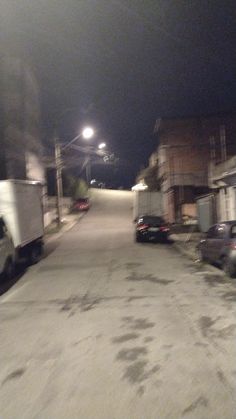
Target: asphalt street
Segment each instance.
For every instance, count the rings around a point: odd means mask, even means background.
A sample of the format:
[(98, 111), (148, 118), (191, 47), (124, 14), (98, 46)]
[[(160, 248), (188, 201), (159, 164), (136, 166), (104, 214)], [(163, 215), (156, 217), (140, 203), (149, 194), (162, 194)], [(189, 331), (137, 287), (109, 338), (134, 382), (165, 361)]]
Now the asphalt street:
[(0, 297), (0, 419), (180, 419), (236, 419), (236, 285), (221, 273), (213, 272), (206, 266), (192, 262), (180, 255), (170, 244), (138, 244), (134, 242), (134, 227), (132, 221), (132, 193), (121, 191), (94, 191), (92, 208), (85, 217), (61, 238), (45, 259), (28, 270), (15, 285)]

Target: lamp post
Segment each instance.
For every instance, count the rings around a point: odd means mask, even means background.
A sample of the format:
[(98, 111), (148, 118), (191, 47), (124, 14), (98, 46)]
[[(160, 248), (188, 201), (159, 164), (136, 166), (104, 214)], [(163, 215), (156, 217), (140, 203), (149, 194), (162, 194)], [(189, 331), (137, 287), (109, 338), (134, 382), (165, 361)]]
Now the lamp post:
[[(69, 147), (77, 140), (82, 137), (87, 140), (91, 138), (94, 134), (94, 130), (90, 127), (85, 127), (82, 132), (71, 140), (70, 142), (63, 146), (60, 145), (59, 140), (55, 131), (54, 134), (54, 139), (55, 157), (56, 179), (57, 204), (57, 224), (59, 229), (61, 226), (61, 217), (62, 213), (61, 208), (61, 200), (63, 196), (62, 175), (62, 164), (61, 151)], [(91, 174), (90, 159), (88, 164), (87, 164), (86, 168), (86, 172), (87, 182), (91, 178)]]

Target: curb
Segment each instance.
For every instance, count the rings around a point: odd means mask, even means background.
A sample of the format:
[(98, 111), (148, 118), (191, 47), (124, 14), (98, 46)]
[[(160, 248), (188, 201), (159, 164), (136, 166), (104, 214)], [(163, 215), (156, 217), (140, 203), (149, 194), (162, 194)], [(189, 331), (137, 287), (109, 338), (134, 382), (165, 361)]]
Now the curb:
[(74, 227), (86, 214), (87, 213), (81, 213), (79, 217), (75, 220), (70, 222), (64, 226), (62, 228), (59, 232), (50, 234), (46, 234), (44, 238), (45, 242), (45, 244), (49, 243), (54, 240), (58, 239), (63, 236), (63, 235)]
[(193, 254), (193, 253), (189, 251), (184, 249), (181, 245), (176, 242), (173, 243), (176, 250), (178, 250), (178, 252), (194, 261), (196, 261), (197, 257), (197, 256)]
[[(197, 262), (197, 257), (193, 253), (186, 250), (179, 244), (175, 242), (173, 244), (176, 250), (184, 256), (188, 257), (190, 259), (195, 262)], [(228, 278), (222, 270), (209, 264), (203, 262), (203, 263), (200, 264), (206, 266), (207, 269), (213, 273), (214, 273), (221, 276), (226, 276), (229, 281), (231, 279), (229, 278)], [(199, 261), (198, 263), (200, 263)]]

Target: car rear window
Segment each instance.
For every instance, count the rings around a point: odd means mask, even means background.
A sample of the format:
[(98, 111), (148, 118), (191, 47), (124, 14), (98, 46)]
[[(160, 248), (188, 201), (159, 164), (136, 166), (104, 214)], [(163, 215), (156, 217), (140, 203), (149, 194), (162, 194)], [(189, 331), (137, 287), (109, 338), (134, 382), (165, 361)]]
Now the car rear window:
[(138, 223), (143, 222), (149, 224), (163, 224), (164, 222), (163, 218), (162, 217), (154, 216), (146, 216), (139, 218)]

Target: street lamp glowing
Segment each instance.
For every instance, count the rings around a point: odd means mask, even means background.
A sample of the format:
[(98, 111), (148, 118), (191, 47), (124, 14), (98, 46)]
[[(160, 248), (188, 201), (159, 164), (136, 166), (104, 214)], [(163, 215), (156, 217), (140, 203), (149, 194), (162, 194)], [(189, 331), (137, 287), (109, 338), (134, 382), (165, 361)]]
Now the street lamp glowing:
[(104, 149), (106, 147), (106, 143), (102, 142), (104, 143), (100, 143), (98, 146), (99, 149)]
[(82, 133), (83, 138), (86, 139), (91, 139), (89, 138), (93, 137), (94, 133), (94, 131), (91, 127), (88, 127), (84, 128), (84, 129)]

